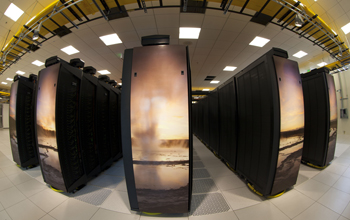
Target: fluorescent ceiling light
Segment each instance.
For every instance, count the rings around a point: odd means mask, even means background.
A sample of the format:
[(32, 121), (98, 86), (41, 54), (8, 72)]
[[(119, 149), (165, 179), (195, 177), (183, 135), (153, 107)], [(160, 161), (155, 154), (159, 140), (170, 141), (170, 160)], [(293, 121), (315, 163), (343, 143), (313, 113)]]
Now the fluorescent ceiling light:
[(201, 91), (210, 91), (210, 89), (204, 89)]
[(350, 23), (347, 24), (342, 27), (341, 28), (345, 34), (348, 34), (350, 31)]
[(103, 75), (110, 74), (112, 74), (107, 70), (102, 70), (98, 71), (98, 72)]
[(15, 73), (22, 75), (26, 73), (25, 72), (19, 70)]
[(327, 63), (323, 62), (316, 65), (320, 67), (327, 65)]
[(199, 33), (200, 35), (201, 28), (196, 28), (184, 27), (180, 27), (179, 32), (179, 39), (198, 39), (199, 37)]
[(14, 80), (10, 78), (8, 78), (5, 80), (12, 81)]
[(71, 46), (68, 46), (64, 48), (61, 49), (61, 51), (62, 51), (69, 55), (75, 54), (81, 52), (77, 50), (77, 49), (70, 45)]
[(115, 34), (111, 34), (99, 37), (105, 44), (107, 46), (117, 44), (123, 43), (122, 42), (118, 36), (118, 35), (114, 33)]
[(270, 40), (265, 38), (259, 37), (258, 36), (254, 38), (253, 41), (250, 42), (249, 45), (260, 47), (262, 47), (267, 44)]
[(213, 80), (209, 83), (214, 84), (218, 84), (220, 81)]
[(122, 83), (118, 83), (118, 85), (122, 85)]
[(2, 84), (9, 84), (6, 82), (2, 82)]
[(231, 66), (227, 66), (222, 70), (225, 71), (233, 71), (238, 67)]
[(301, 58), (307, 55), (307, 53), (303, 51), (300, 51), (296, 53), (292, 56), (299, 58)]
[(20, 16), (24, 13), (23, 10), (22, 10), (15, 5), (16, 4), (11, 3), (9, 7), (7, 9), (4, 14), (11, 19), (16, 22)]
[(38, 66), (40, 66), (44, 65), (44, 63), (38, 60), (36, 60), (31, 63)]

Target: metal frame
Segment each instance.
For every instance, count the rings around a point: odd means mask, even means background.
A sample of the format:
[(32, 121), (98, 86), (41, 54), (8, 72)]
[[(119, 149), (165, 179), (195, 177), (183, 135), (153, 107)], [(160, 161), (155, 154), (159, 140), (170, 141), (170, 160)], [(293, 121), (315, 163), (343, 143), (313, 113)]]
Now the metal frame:
[[(282, 29), (286, 29), (308, 40), (330, 54), (330, 56), (341, 62), (350, 58), (350, 54), (345, 53), (343, 57), (344, 52), (348, 51), (347, 47), (343, 45), (345, 43), (339, 41), (333, 33), (331, 33), (319, 23), (315, 20), (317, 15), (312, 17), (306, 14), (303, 10), (298, 8), (301, 2), (297, 2), (293, 5), (285, 0), (267, 0), (264, 4), (257, 12), (257, 16), (262, 12), (269, 3), (274, 2), (281, 6), (271, 18), (270, 23), (280, 26)], [(82, 24), (102, 18), (108, 20), (107, 16), (95, 0), (91, 0), (100, 12), (102, 16), (90, 19), (87, 16), (77, 4), (84, 0), (70, 0), (66, 2), (65, 0), (59, 0), (63, 4), (58, 7), (56, 5), (52, 10), (29, 27), (25, 25), (23, 31), (7, 50), (3, 51), (2, 58), (7, 61), (5, 68), (1, 70), (0, 75), (10, 67), (14, 63), (29, 51), (27, 48), (21, 49), (23, 50), (15, 49), (20, 47), (18, 44), (25, 38), (30, 39), (29, 33), (34, 31), (40, 23), (50, 20), (59, 27), (61, 27), (57, 22), (52, 19), (53, 16), (59, 13), (63, 15), (73, 26), (68, 29), (77, 28)], [(243, 12), (250, 0), (245, 0), (243, 6), (239, 12), (238, 11), (228, 10), (233, 0), (222, 0), (220, 8), (206, 7), (207, 0), (204, 0), (202, 6), (190, 6), (193, 7), (198, 7), (215, 10), (223, 11), (225, 15), (227, 12), (254, 17), (255, 15), (251, 15)], [(148, 7), (142, 7), (142, 0), (137, 0), (139, 8), (125, 10), (128, 11), (135, 11), (142, 10), (147, 11), (147, 9), (166, 8), (173, 8), (190, 7), (185, 3), (189, 0), (182, 0), (180, 5), (163, 6), (163, 0), (159, 0), (160, 6)], [(74, 15), (70, 10), (73, 5), (78, 9), (81, 14), (85, 17), (86, 21), (77, 20), (81, 22), (74, 24), (71, 20), (62, 12), (67, 9)], [(288, 22), (296, 13), (300, 14), (305, 20), (303, 27), (288, 27), (294, 19)], [(37, 46), (57, 35), (53, 31), (42, 25), (43, 28), (53, 35), (47, 38), (41, 35), (39, 35), (42, 41), (33, 41)], [(288, 9), (277, 22), (273, 21), (282, 11), (285, 7)], [(320, 38), (316, 39), (310, 39), (316, 34), (323, 31), (324, 35)], [(20, 54), (16, 54), (16, 57), (9, 55), (10, 51), (14, 51)], [(339, 53), (332, 51), (337, 47), (342, 56), (335, 56)], [(116, 3), (120, 11), (122, 11), (118, 0), (114, 0)], [(291, 12), (293, 15), (287, 20), (285, 20)], [(6, 59), (7, 54), (13, 60)], [(105, 2), (104, 0), (100, 0), (100, 2)], [(284, 24), (280, 24), (282, 20)], [(305, 30), (305, 28), (308, 24), (309, 25)]]

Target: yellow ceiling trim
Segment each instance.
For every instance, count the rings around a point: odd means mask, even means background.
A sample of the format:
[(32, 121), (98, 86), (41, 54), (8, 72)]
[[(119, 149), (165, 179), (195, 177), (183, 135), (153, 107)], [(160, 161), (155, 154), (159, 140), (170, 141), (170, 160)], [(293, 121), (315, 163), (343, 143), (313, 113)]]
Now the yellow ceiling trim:
[[(248, 9), (255, 11), (260, 11), (263, 6), (266, 2), (261, 0), (250, 0), (247, 4), (247, 0), (233, 0), (231, 5), (238, 7), (243, 7), (246, 3), (246, 7)], [(62, 3), (58, 0), (56, 0), (46, 7), (40, 12), (26, 25), (29, 27), (34, 24), (38, 22), (44, 16), (51, 12), (56, 5), (61, 7)], [(95, 5), (92, 0), (85, 0), (76, 4), (81, 8), (81, 9), (87, 16), (92, 14), (99, 13), (98, 9)], [(274, 16), (277, 11), (283, 6), (271, 0), (266, 6), (262, 12), (263, 13), (270, 16)], [(51, 17), (61, 26), (65, 25), (70, 22), (59, 13)], [(43, 24), (46, 28), (52, 31), (58, 28), (56, 24), (49, 20), (46, 20)], [(319, 23), (330, 33), (332, 33), (332, 29), (319, 17), (318, 17), (313, 20)], [(298, 8), (305, 11), (305, 13), (312, 17), (316, 14), (306, 7), (300, 4)], [(137, 4), (137, 0), (118, 0), (121, 6), (129, 4)], [(280, 19), (290, 9), (284, 8), (279, 12), (275, 19)], [(114, 0), (105, 0), (106, 4), (111, 8), (117, 6)], [(70, 20), (75, 21), (76, 19), (71, 13), (66, 10), (65, 9), (64, 13)], [(4, 49), (5, 52), (11, 45), (11, 43), (14, 43), (18, 40), (13, 37)], [(321, 30), (312, 37), (316, 39), (320, 37), (324, 34)], [(40, 34), (44, 36), (49, 33), (46, 29), (42, 28), (41, 27)], [(23, 31), (25, 31), (23, 26), (15, 35), (18, 38)], [(80, 17), (84, 19), (83, 15), (77, 10), (73, 6), (72, 8)], [(343, 48), (347, 49), (343, 55), (350, 55), (349, 51), (345, 44), (343, 44)], [(103, 11), (104, 8), (101, 2), (97, 0), (96, 2)], [(294, 0), (284, 0), (293, 5), (296, 3)], [(207, 0), (210, 2), (221, 3), (221, 0)], [(27, 45), (21, 42), (19, 45), (23, 47), (27, 47)], [(288, 19), (291, 15), (291, 14), (284, 18), (282, 22)], [(309, 25), (305, 25), (301, 30), (305, 30)], [(337, 40), (340, 42), (342, 42), (341, 38), (338, 35)], [(330, 51), (335, 52), (339, 49), (335, 48)], [(15, 51), (10, 51), (15, 54), (20, 54)], [(325, 44), (329, 45), (332, 41), (329, 41)], [(147, 3), (152, 0), (146, 0)], [(312, 33), (316, 33), (315, 29)], [(135, 9), (130, 9), (129, 12)], [(332, 48), (335, 44), (331, 46)]]
[(0, 90), (0, 95), (9, 96), (10, 96), (10, 93), (5, 92), (1, 91)]

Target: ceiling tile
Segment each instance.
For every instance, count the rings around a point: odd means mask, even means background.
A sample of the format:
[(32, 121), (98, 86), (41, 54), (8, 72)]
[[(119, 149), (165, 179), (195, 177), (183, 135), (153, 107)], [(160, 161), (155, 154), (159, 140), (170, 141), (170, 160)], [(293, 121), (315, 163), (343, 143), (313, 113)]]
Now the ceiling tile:
[(171, 14), (163, 15), (165, 14), (155, 15), (157, 26), (159, 28), (172, 27), (176, 27), (178, 28), (180, 24), (179, 19), (180, 21), (179, 14)]
[(158, 33), (158, 30), (154, 28), (155, 29), (147, 29), (141, 30), (137, 30), (137, 32), (140, 38), (144, 36), (155, 35), (159, 34)]
[(345, 14), (345, 12), (341, 6), (340, 4), (336, 4), (335, 6), (327, 11), (327, 15), (328, 14), (335, 20), (344, 14)]
[(214, 29), (218, 29), (221, 30), (225, 24), (225, 23), (227, 19), (228, 18), (214, 16), (210, 16), (206, 15), (203, 22), (202, 28)]
[[(154, 9), (147, 9), (147, 13), (145, 13), (143, 9), (139, 9), (141, 10), (136, 10), (129, 12), (128, 13), (130, 17), (131, 18), (138, 17), (142, 17), (146, 15), (147, 16), (152, 16), (154, 15), (153, 10)], [(138, 9), (138, 6), (137, 7)]]
[(118, 33), (119, 38), (121, 39), (123, 43), (136, 41), (140, 41), (140, 39), (136, 31), (129, 31), (131, 32), (126, 32)]
[(130, 42), (126, 42), (123, 44), (127, 47), (125, 48), (141, 47), (142, 46), (140, 41), (134, 41)]
[(197, 42), (196, 48), (207, 48), (211, 49), (215, 43), (215, 40), (209, 40), (199, 39)]
[(115, 32), (111, 27), (109, 24), (110, 23), (103, 23), (105, 24), (101, 24), (96, 26), (91, 27), (91, 28), (95, 33), (98, 37), (102, 36), (115, 33)]
[(154, 10), (154, 14), (159, 15), (164, 14), (168, 15), (166, 14), (180, 14), (180, 8), (178, 7), (174, 8), (166, 8), (152, 9)]
[(131, 19), (134, 26), (137, 30), (152, 29), (156, 28), (156, 23), (154, 17), (155, 16), (144, 16), (140, 17), (132, 17)]
[(170, 40), (177, 40), (178, 42), (179, 34), (179, 28), (158, 28), (158, 32), (159, 34), (170, 35)]
[(199, 39), (208, 40), (216, 40), (218, 37), (220, 33), (220, 30), (216, 30), (203, 28), (202, 27), (201, 32), (199, 38)]
[(181, 13), (180, 16), (180, 27), (201, 27), (203, 22), (204, 16), (204, 14), (200, 14), (186, 13)]
[(226, 22), (224, 28), (223, 26), (223, 30), (235, 32), (239, 32), (238, 33), (242, 31), (247, 24), (249, 22), (243, 21), (242, 21), (234, 19), (228, 19)]
[[(208, 16), (216, 16), (226, 18), (228, 18), (230, 13), (225, 14), (224, 15), (222, 10), (219, 10), (207, 9), (205, 15)], [(220, 3), (212, 2), (217, 5), (217, 8), (220, 8)]]
[(135, 30), (131, 20), (129, 17), (125, 17), (127, 18), (121, 18), (109, 21), (109, 23), (113, 29), (117, 34), (124, 32), (132, 31)]

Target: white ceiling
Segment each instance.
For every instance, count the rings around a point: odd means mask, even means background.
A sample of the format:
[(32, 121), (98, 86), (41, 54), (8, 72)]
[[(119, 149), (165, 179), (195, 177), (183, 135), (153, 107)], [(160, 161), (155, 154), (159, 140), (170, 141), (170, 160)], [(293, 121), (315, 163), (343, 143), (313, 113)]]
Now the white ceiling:
[[(272, 24), (265, 26), (250, 22), (251, 17), (233, 13), (228, 13), (224, 16), (222, 11), (206, 9), (206, 14), (180, 13), (180, 8), (164, 8), (160, 9), (149, 9), (147, 14), (141, 10), (128, 13), (130, 17), (113, 20), (108, 22), (102, 18), (72, 29), (73, 33), (61, 38), (55, 37), (45, 42), (40, 50), (25, 55), (17, 64), (13, 65), (0, 76), (0, 82), (8, 82), (5, 78), (13, 78), (17, 69), (26, 72), (25, 77), (32, 73), (37, 74), (41, 67), (30, 64), (35, 60), (45, 61), (48, 57), (56, 55), (67, 61), (73, 58), (79, 57), (84, 60), (87, 66), (93, 66), (98, 70), (108, 69), (111, 73), (110, 78), (119, 81), (122, 76), (122, 61), (116, 54), (123, 53), (124, 49), (141, 46), (140, 41), (142, 36), (157, 34), (170, 34), (171, 44), (180, 44), (189, 46), (192, 74), (192, 86), (204, 88), (216, 87), (241, 70), (273, 47), (278, 47), (288, 51), (290, 59), (297, 61), (301, 67), (300, 71), (304, 73), (308, 69), (317, 68), (316, 64), (324, 61), (328, 63), (334, 62), (328, 54), (310, 42), (287, 30), (282, 30), (279, 26)], [(347, 39), (339, 28), (350, 22), (350, 0), (304, 0), (303, 4), (309, 6), (344, 39)], [(3, 14), (11, 1), (27, 13), (24, 17), (22, 23), (24, 23), (41, 10), (45, 6), (49, 4), (52, 0), (12, 0), (0, 0), (0, 42), (2, 46), (8, 30), (12, 29), (12, 35), (17, 31), (20, 21), (15, 23)], [(189, 40), (179, 39), (179, 27), (202, 27), (201, 32), (198, 40)], [(123, 43), (107, 47), (98, 37), (116, 32)], [(265, 37), (272, 40), (262, 48), (247, 45), (255, 36)], [(59, 49), (71, 45), (81, 52), (70, 56)], [(211, 84), (203, 79), (208, 75), (216, 76), (215, 80), (220, 80), (219, 84)], [(301, 50), (305, 51), (308, 55), (300, 59), (291, 56)], [(223, 71), (225, 66), (238, 66), (236, 70), (232, 72)], [(163, 0), (164, 4), (179, 5), (180, 1)], [(323, 59), (310, 62), (308, 61), (323, 53)], [(209, 2), (208, 6), (219, 8), (219, 3)], [(126, 5), (126, 9), (138, 8), (137, 4)], [(148, 6), (158, 6), (159, 2), (146, 2)], [(249, 9), (245, 9), (245, 13), (255, 13)], [(89, 18), (102, 16), (97, 13)], [(9, 89), (10, 82), (4, 87)], [(241, 10), (238, 8), (230, 7), (234, 10)], [(34, 13), (29, 15), (32, 8)]]

